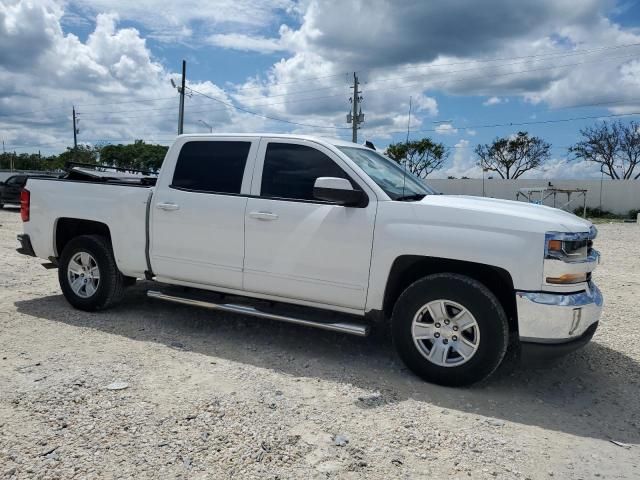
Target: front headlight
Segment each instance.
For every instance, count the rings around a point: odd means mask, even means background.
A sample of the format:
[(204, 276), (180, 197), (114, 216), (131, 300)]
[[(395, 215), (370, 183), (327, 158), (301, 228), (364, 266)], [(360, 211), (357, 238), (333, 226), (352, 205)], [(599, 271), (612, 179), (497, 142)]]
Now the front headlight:
[(597, 230), (592, 226), (589, 232), (568, 233), (564, 232), (548, 232), (545, 236), (545, 283), (553, 285), (568, 285), (586, 282), (590, 280), (591, 272), (600, 259), (597, 251), (593, 249), (593, 240), (597, 234)]
[(563, 261), (567, 263), (577, 263), (587, 261), (592, 249), (593, 241), (598, 233), (596, 229), (593, 225), (589, 232), (568, 233), (562, 232), (548, 232), (545, 236), (545, 259), (555, 259)]

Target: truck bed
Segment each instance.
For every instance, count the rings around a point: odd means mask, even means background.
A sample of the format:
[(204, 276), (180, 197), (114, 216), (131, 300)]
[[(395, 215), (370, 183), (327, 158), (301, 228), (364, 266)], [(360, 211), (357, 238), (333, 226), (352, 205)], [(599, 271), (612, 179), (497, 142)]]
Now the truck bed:
[(25, 233), (29, 234), (36, 255), (43, 258), (58, 257), (60, 253), (55, 245), (57, 224), (62, 219), (78, 219), (103, 223), (108, 228), (118, 267), (125, 275), (141, 277), (146, 269), (146, 257), (145, 253), (147, 205), (152, 191), (152, 186), (144, 182), (141, 176), (136, 182), (121, 177), (114, 179), (112, 174), (109, 179), (102, 179), (83, 177), (59, 179), (41, 178), (30, 178), (25, 188), (30, 191), (31, 199), (30, 220), (24, 224)]

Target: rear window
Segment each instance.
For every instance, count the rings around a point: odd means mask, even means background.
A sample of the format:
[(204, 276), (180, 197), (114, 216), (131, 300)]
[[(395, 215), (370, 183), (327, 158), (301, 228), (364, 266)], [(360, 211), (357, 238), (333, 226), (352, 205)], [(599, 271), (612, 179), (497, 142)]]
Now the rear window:
[(248, 154), (251, 146), (251, 142), (241, 141), (192, 141), (184, 144), (179, 154), (173, 178), (171, 187), (209, 193), (223, 193), (236, 194), (240, 193), (243, 176)]
[(8, 184), (15, 185), (25, 185), (26, 183), (27, 177), (25, 176), (12, 176), (14, 177), (10, 177), (7, 181)]

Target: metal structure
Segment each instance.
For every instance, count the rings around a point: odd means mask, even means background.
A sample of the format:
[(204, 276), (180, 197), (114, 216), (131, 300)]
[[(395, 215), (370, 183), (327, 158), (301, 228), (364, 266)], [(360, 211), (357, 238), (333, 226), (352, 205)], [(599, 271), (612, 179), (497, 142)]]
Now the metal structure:
[[(553, 199), (553, 207), (562, 209), (567, 211), (571, 211), (569, 208), (573, 201), (582, 198), (583, 217), (586, 218), (586, 199), (588, 190), (578, 188), (574, 189), (566, 188), (558, 188), (551, 186), (545, 187), (520, 188), (516, 195), (516, 199), (519, 200), (523, 197), (530, 203), (543, 204), (549, 199)], [(558, 206), (558, 195), (566, 195), (566, 202), (562, 203)]]

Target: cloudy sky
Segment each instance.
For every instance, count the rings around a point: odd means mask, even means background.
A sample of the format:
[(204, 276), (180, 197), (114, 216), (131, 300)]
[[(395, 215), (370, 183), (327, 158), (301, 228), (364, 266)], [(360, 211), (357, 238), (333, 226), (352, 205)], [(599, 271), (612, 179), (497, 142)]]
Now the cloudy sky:
[(553, 158), (546, 169), (532, 175), (544, 177), (600, 177), (597, 168), (566, 160), (568, 146), (577, 141), (579, 128), (604, 119), (631, 119), (640, 109), (640, 7), (634, 1), (592, 0), (486, 0), (410, 1), (372, 0), (184, 0), (177, 2), (150, 0), (0, 0), (0, 135), (8, 151), (56, 153), (72, 144), (71, 109), (75, 104), (80, 120), (79, 143), (126, 143), (138, 138), (168, 145), (176, 134), (178, 97), (169, 80), (178, 80), (182, 58), (187, 60), (188, 85), (196, 92), (186, 99), (185, 133), (209, 131), (200, 121), (208, 122), (216, 132), (245, 131), (311, 133), (351, 139), (346, 121), (353, 71), (359, 72), (366, 120), (358, 136), (381, 146), (406, 139), (409, 101), (412, 97), (411, 137), (430, 136), (452, 148), (446, 168), (434, 176), (479, 176), (472, 147), (524, 129), (553, 143)]

